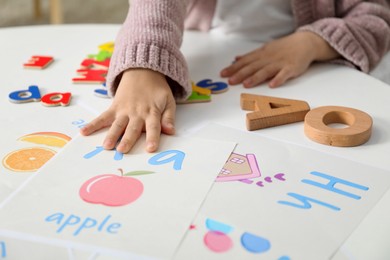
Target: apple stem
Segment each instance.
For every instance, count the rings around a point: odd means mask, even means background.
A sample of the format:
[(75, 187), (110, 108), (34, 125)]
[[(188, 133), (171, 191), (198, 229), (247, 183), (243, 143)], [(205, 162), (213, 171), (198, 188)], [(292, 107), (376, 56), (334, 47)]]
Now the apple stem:
[(123, 175), (123, 169), (119, 168), (118, 171), (120, 171), (122, 177)]

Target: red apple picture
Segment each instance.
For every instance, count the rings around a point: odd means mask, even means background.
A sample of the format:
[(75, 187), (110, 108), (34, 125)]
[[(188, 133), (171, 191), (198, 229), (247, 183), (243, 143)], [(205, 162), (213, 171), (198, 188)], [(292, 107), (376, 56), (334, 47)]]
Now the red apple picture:
[(89, 203), (98, 204), (102, 204), (108, 206), (121, 206), (129, 204), (135, 201), (140, 197), (143, 192), (143, 186), (142, 182), (134, 178), (128, 176), (133, 176), (154, 173), (149, 171), (134, 171), (124, 174), (123, 173), (122, 169), (119, 169), (121, 175), (110, 174), (106, 174), (98, 175), (86, 181), (81, 187), (79, 191), (80, 197), (85, 201)]

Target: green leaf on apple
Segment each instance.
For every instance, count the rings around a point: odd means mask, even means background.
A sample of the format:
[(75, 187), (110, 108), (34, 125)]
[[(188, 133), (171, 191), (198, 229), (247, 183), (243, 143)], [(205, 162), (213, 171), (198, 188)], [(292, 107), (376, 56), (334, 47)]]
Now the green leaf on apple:
[(129, 172), (123, 175), (124, 176), (136, 176), (150, 174), (155, 173), (151, 171), (132, 171), (130, 172)]

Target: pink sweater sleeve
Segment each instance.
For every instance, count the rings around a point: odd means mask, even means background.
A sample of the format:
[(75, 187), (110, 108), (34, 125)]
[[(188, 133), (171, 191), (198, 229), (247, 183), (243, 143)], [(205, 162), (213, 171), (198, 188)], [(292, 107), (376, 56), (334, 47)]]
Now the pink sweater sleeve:
[(295, 6), (296, 16), (300, 25), (304, 25), (298, 29), (303, 30), (311, 31), (319, 35), (323, 38), (338, 52), (344, 57), (336, 61), (342, 63), (349, 63), (366, 73), (373, 69), (381, 60), (384, 55), (390, 50), (390, 12), (389, 1), (383, 0), (370, 1), (352, 0), (335, 1), (335, 5), (330, 5), (328, 0), (320, 0), (312, 1), (300, 0), (295, 0)]
[(131, 0), (131, 4), (128, 13), (127, 17), (119, 32), (115, 41), (115, 48), (111, 60), (107, 78), (107, 86), (110, 91), (110, 95), (114, 96), (123, 72), (130, 68), (147, 68), (165, 74), (174, 94), (177, 99), (185, 99), (191, 92), (191, 88), (186, 61), (180, 50), (182, 40), (187, 4), (187, 0)]

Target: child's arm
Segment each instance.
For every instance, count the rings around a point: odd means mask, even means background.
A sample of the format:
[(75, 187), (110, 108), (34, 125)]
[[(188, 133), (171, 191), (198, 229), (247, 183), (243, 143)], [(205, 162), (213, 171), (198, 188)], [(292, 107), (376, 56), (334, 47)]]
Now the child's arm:
[(191, 92), (191, 87), (189, 83), (187, 66), (183, 56), (179, 49), (182, 41), (183, 27), (186, 10), (186, 1), (180, 0), (132, 0), (126, 21), (122, 27), (115, 42), (115, 47), (107, 78), (107, 85), (111, 95), (115, 96), (112, 104), (108, 110), (104, 112), (81, 130), (82, 135), (89, 135), (105, 127), (110, 128), (102, 146), (107, 149), (113, 149), (120, 138), (122, 138), (116, 149), (123, 153), (127, 153), (134, 145), (142, 133), (146, 131), (146, 150), (151, 153), (157, 150), (161, 132), (168, 134), (174, 134), (174, 120), (176, 107), (174, 96), (178, 99), (185, 99)]
[(234, 63), (221, 71), (221, 76), (229, 78), (229, 84), (233, 85), (242, 83), (244, 87), (248, 88), (256, 86), (268, 80), (269, 87), (276, 87), (281, 85), (291, 78), (297, 77), (306, 71), (313, 61), (321, 61), (333, 59), (340, 55), (325, 41), (320, 37), (313, 33), (309, 32), (297, 32), (290, 35), (268, 43), (261, 47), (253, 51), (242, 56), (237, 57)]
[(333, 17), (328, 15), (326, 10), (314, 17), (315, 20), (306, 25), (303, 20), (299, 21), (301, 24), (300, 31), (310, 31), (318, 35), (326, 41), (340, 54), (340, 58), (336, 62), (343, 63), (356, 68), (366, 73), (370, 71), (380, 62), (382, 58), (390, 49), (390, 1), (386, 0), (334, 0), (334, 10), (335, 14)]
[[(390, 12), (389, 1), (384, 0), (370, 1), (352, 1), (336, 0), (333, 8), (325, 8), (312, 10), (315, 2), (297, 1), (296, 12), (301, 14), (298, 18), (298, 24), (301, 26), (296, 33), (278, 40), (267, 43), (264, 47), (239, 57), (234, 64), (221, 71), (221, 76), (228, 77), (231, 84), (238, 84), (243, 83), (246, 88), (258, 85), (268, 80), (271, 87), (279, 86), (287, 80), (298, 76), (305, 72), (313, 61), (325, 61), (330, 60), (356, 67), (364, 72), (368, 72), (375, 67), (390, 48)], [(317, 3), (317, 8), (324, 7)], [(330, 3), (324, 4), (330, 7)]]

